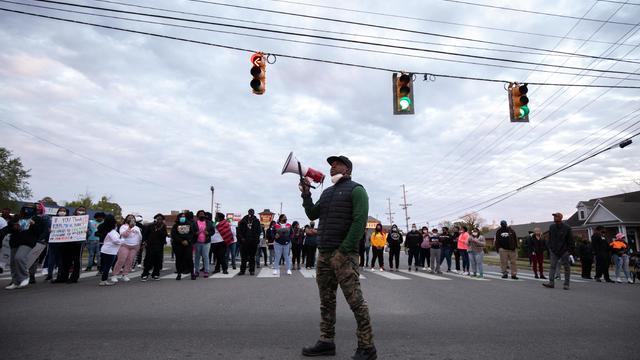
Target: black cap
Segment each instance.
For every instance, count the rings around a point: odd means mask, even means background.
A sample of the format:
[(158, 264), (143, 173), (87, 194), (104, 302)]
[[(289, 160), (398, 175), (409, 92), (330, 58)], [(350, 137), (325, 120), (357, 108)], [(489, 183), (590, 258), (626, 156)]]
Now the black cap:
[(327, 162), (331, 165), (334, 161), (338, 161), (341, 162), (346, 165), (349, 170), (352, 170), (352, 162), (345, 156), (342, 155), (338, 156), (329, 156), (331, 157), (327, 158)]

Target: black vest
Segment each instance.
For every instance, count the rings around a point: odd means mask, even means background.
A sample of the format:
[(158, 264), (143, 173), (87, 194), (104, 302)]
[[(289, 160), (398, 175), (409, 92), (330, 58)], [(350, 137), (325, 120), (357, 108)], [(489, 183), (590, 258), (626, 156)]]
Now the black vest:
[(354, 188), (361, 185), (353, 181), (349, 178), (343, 178), (335, 185), (326, 189), (322, 194), (318, 202), (320, 207), (318, 234), (318, 248), (338, 248), (347, 235), (353, 221), (353, 215), (352, 192)]

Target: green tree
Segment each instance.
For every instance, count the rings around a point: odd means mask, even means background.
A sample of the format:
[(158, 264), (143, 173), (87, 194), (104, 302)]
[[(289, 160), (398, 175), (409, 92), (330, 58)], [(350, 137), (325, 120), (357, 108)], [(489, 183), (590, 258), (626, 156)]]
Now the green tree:
[(87, 193), (78, 195), (78, 199), (74, 201), (66, 202), (64, 206), (78, 208), (76, 207), (82, 206), (97, 211), (101, 211), (113, 214), (117, 218), (122, 215), (122, 210), (119, 204), (112, 202), (110, 197), (106, 196), (102, 196), (98, 202), (94, 203), (91, 194)]
[(5, 148), (0, 147), (0, 206), (4, 207), (9, 206), (15, 206), (15, 201), (27, 199), (32, 196), (31, 190), (27, 181), (30, 177), (29, 170), (25, 170), (19, 157), (12, 158), (12, 152)]

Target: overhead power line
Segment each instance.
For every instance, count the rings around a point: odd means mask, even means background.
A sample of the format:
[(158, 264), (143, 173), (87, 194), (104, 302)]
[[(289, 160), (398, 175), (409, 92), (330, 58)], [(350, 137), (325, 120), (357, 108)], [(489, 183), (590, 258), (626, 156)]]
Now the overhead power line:
[[(434, 57), (417, 55), (405, 53), (369, 49), (320, 43), (297, 40), (252, 34), (251, 34), (207, 28), (145, 20), (109, 15), (73, 10), (33, 4), (25, 4), (7, 0), (0, 0), (1, 2), (26, 6), (75, 14), (76, 14), (141, 23), (189, 29), (241, 36), (303, 44), (349, 50), (391, 55), (440, 61), (475, 65), (482, 66), (531, 71), (564, 75), (577, 75), (576, 73), (554, 70), (534, 69), (522, 67), (477, 62)], [(586, 77), (594, 77), (599, 78), (621, 80), (640, 81), (640, 79), (633, 79), (608, 76), (587, 74)]]
[[(209, 46), (245, 52), (256, 52), (257, 50), (196, 40), (136, 30), (113, 26), (99, 24), (83, 21), (27, 12), (18, 10), (4, 8), (0, 8), (0, 11), (15, 13), (31, 16), (78, 24), (144, 35)], [(389, 72), (399, 72), (402, 70), (382, 67), (322, 59), (278, 53), (269, 53), (269, 55), (286, 58), (316, 62), (375, 70)], [(585, 87), (596, 88), (639, 89), (640, 86), (616, 85), (599, 85), (591, 84), (587, 85), (575, 84), (547, 83), (528, 82), (529, 85), (552, 86)], [(510, 83), (510, 80), (505, 80), (445, 74), (418, 72), (411, 72), (409, 73), (420, 75), (431, 75), (437, 77), (479, 81), (499, 83)]]
[[(501, 28), (463, 23), (410, 16), (397, 14), (393, 14), (369, 11), (341, 7), (307, 3), (298, 1), (282, 0), (269, 0), (273, 2), (285, 3), (309, 7), (320, 8), (365, 14), (394, 18), (427, 22), (451, 25), (496, 31), (543, 37), (552, 38), (560, 38), (568, 40), (583, 41), (586, 39), (574, 37), (565, 37), (558, 35), (515, 30), (516, 29)], [(594, 43), (615, 44), (611, 42), (599, 40), (589, 40)], [(96, 0), (94, 1), (107, 2), (112, 2), (108, 0)], [(637, 4), (628, 4), (632, 6)]]
[[(356, 40), (325, 36), (300, 33), (253, 27), (223, 23), (200, 20), (170, 16), (115, 9), (93, 6), (76, 4), (58, 1), (46, 0), (35, 0), (41, 2), (84, 8), (142, 16), (189, 22), (218, 26), (229, 27), (247, 30), (273, 33), (326, 40), (351, 43), (414, 51), (426, 52), (445, 55), (511, 63), (535, 65), (557, 68), (561, 68), (575, 70), (586, 70), (591, 71), (630, 75), (640, 75), (635, 73), (623, 71), (613, 70), (586, 69), (581, 67), (562, 65), (558, 65), (520, 60), (509, 59), (452, 52), (446, 51), (395, 45), (384, 44), (367, 41)], [(622, 60), (611, 58), (601, 58), (614, 61), (631, 62), (627, 60)], [(585, 57), (594, 58), (599, 58), (591, 55), (585, 55)]]
[[(194, 16), (224, 20), (283, 28), (334, 34), (369, 38), (381, 40), (396, 41), (438, 46), (460, 48), (482, 51), (524, 54), (542, 56), (540, 55), (563, 57), (582, 57), (571, 53), (566, 54), (558, 53), (553, 48), (554, 53), (535, 51), (527, 51), (520, 49), (511, 50), (500, 48), (492, 48), (454, 44), (449, 44), (434, 42), (372, 35), (359, 34), (347, 32), (297, 26), (277, 24), (265, 22), (211, 15), (185, 11), (133, 4), (118, 1), (106, 0), (95, 0), (93, 1), (136, 8)], [(640, 61), (640, 59), (618, 59), (622, 61)], [(3, 0), (3, 2), (25, 5), (26, 4)], [(39, 5), (28, 4), (29, 6), (40, 7)], [(607, 44), (614, 44), (610, 42), (601, 42)], [(317, 5), (321, 8), (327, 6)], [(620, 44), (626, 46), (632, 46), (627, 44)], [(275, 2), (281, 0), (271, 0)], [(556, 38), (561, 36), (552, 36)], [(582, 39), (573, 39), (577, 41)]]
[(105, 163), (95, 158), (73, 150), (63, 145), (61, 145), (39, 135), (35, 134), (1, 118), (0, 121), (12, 128), (50, 145), (59, 148), (85, 160), (89, 160), (90, 163), (98, 165), (110, 170), (114, 171), (120, 175), (135, 180), (146, 183), (172, 191), (182, 193), (188, 195), (195, 196), (196, 194), (190, 192), (186, 192), (176, 188), (169, 187), (160, 183), (123, 172), (118, 168)]
[[(515, 12), (527, 13), (554, 17), (572, 19), (581, 19), (580, 17), (576, 16), (567, 15), (545, 12), (513, 8), (502, 6), (492, 5), (488, 4), (476, 3), (466, 1), (458, 0), (440, 0), (445, 2), (456, 3), (480, 7), (490, 8), (503, 10)], [(582, 18), (582, 20), (593, 22), (612, 24), (622, 25), (635, 26), (636, 24), (624, 22), (604, 20), (591, 18)]]
[(620, 4), (627, 5), (640, 6), (640, 3), (635, 3), (627, 2), (612, 0), (597, 0), (600, 2), (604, 2)]

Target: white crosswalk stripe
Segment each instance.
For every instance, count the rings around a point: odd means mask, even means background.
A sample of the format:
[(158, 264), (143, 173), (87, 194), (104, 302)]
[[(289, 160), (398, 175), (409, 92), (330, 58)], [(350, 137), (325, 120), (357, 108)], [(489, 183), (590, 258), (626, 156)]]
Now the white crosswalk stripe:
[(487, 279), (475, 278), (465, 275), (452, 272), (447, 272), (449, 273), (445, 273), (445, 275), (452, 276), (465, 279), (467, 280), (486, 281), (490, 281)]
[(240, 271), (241, 270), (235, 269), (229, 269), (227, 274), (222, 273), (222, 272), (211, 275), (210, 275), (209, 279), (214, 279), (212, 278), (219, 279), (227, 279), (232, 278), (237, 275)]
[(373, 274), (387, 278), (393, 280), (411, 280), (410, 278), (406, 277), (393, 273), (385, 271), (384, 272), (378, 271), (376, 272), (371, 272), (371, 274)]
[(278, 275), (273, 275), (273, 270), (268, 268), (263, 268), (257, 276), (259, 278), (278, 278), (280, 277), (279, 273)]
[(449, 278), (443, 277), (423, 272), (412, 272), (405, 270), (400, 270), (400, 272), (408, 274), (415, 276), (424, 278), (432, 280), (452, 280)]
[(305, 269), (300, 269), (300, 273), (306, 278), (315, 278), (316, 276), (316, 272), (311, 270)]
[(81, 274), (80, 274), (79, 278), (82, 279), (91, 277), (95, 277), (98, 273), (97, 271), (93, 271), (89, 272), (85, 272)]

